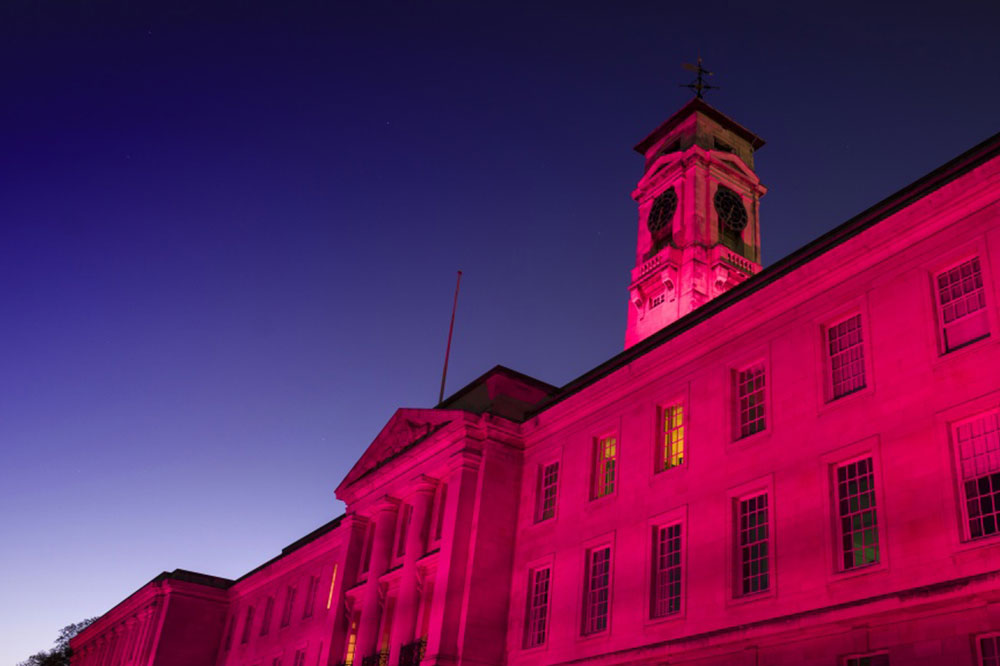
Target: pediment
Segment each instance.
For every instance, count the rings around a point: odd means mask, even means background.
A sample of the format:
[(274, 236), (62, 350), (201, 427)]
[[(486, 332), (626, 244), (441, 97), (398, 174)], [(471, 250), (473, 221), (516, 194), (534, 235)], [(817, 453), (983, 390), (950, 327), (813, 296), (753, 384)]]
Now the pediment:
[(347, 487), (397, 456), (404, 451), (425, 440), (438, 430), (452, 421), (455, 415), (449, 410), (400, 408), (390, 419), (341, 483), (338, 489)]

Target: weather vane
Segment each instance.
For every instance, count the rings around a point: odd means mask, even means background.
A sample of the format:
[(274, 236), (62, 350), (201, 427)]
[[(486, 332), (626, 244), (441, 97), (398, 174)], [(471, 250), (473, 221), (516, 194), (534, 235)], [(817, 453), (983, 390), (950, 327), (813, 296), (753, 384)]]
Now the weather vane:
[(685, 87), (695, 91), (696, 97), (700, 99), (703, 98), (703, 91), (713, 89), (717, 89), (720, 87), (707, 84), (704, 81), (704, 76), (713, 76), (713, 72), (704, 69), (702, 65), (702, 59), (699, 55), (696, 66), (689, 63), (683, 63), (683, 68), (696, 73), (697, 77), (695, 81), (689, 84), (678, 84), (682, 87)]

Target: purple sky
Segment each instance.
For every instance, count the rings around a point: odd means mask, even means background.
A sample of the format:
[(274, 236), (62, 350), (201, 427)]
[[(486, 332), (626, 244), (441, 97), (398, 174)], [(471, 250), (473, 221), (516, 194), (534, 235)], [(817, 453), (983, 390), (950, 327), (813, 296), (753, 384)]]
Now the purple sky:
[(0, 664), (9, 665), (50, 644), (59, 627), (105, 611), (161, 571), (179, 567), (235, 578), (342, 511), (332, 491), (398, 406), (429, 407), (436, 401), (455, 274), (464, 271), (447, 394), (499, 362), (554, 384), (563, 384), (621, 350), (637, 220), (631, 193), (643, 165), (631, 147), (689, 98), (680, 64), (701, 54), (721, 87), (708, 101), (767, 140), (756, 167), (770, 193), (761, 203), (765, 265), (772, 262), (1000, 130), (1000, 4), (951, 2), (934, 11), (875, 3), (806, 14), (756, 4), (752, 10), (701, 3), (562, 5), (542, 9), (532, 4), (321, 2), (222, 5), (11, 0), (0, 7), (0, 377), (0, 628)]

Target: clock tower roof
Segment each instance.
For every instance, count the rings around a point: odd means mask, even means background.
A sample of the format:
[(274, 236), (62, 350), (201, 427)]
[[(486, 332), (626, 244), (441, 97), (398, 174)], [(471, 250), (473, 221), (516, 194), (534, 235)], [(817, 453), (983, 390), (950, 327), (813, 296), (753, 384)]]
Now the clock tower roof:
[(765, 141), (700, 98), (695, 96), (686, 104), (635, 146), (636, 151), (645, 156), (650, 148), (670, 133), (692, 115), (700, 113), (747, 142), (753, 151), (765, 146)]

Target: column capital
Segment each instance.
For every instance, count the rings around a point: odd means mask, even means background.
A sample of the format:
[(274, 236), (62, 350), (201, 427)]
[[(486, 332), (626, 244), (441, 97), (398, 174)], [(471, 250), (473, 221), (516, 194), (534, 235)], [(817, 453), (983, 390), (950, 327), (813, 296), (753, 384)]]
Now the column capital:
[(411, 491), (413, 494), (420, 493), (433, 493), (440, 484), (439, 480), (424, 474), (418, 474), (411, 482)]
[(402, 503), (400, 499), (389, 495), (384, 495), (375, 501), (372, 506), (372, 510), (373, 514), (396, 512)]

